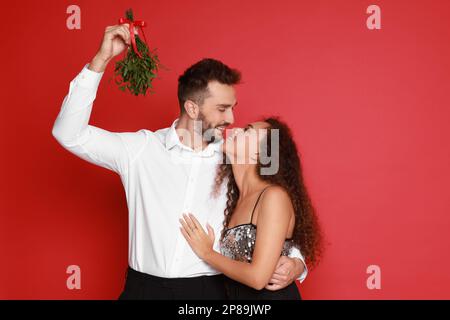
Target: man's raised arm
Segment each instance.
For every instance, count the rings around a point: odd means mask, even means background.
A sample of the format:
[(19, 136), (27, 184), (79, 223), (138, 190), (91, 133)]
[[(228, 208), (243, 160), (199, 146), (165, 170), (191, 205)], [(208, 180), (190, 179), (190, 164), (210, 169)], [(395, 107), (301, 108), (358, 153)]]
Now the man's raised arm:
[(107, 26), (103, 39), (99, 50), (90, 63), (86, 64), (78, 75), (70, 82), (69, 91), (64, 99), (59, 113), (53, 126), (52, 133), (55, 138), (65, 149), (87, 161), (114, 171), (120, 174), (126, 171), (133, 157), (145, 143), (145, 135), (144, 131), (121, 133), (112, 132), (90, 125), (89, 120), (99, 84), (106, 68), (111, 59), (128, 47), (130, 40), (128, 25)]

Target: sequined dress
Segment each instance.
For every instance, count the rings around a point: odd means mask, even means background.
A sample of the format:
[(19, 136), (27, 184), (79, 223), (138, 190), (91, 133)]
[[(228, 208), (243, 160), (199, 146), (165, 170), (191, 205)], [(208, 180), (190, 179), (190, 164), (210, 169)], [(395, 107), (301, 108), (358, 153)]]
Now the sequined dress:
[[(235, 260), (251, 263), (256, 240), (256, 232), (257, 226), (252, 223), (254, 211), (263, 193), (267, 188), (267, 186), (260, 194), (254, 206), (251, 216), (250, 223), (242, 224), (225, 230), (225, 234), (220, 244), (221, 250), (221, 254)], [(241, 299), (272, 300), (276, 299), (285, 300), (299, 300), (301, 297), (296, 285), (294, 282), (284, 289), (273, 291), (265, 289), (257, 290), (240, 283), (229, 278), (226, 278), (226, 286), (228, 295), (230, 299)], [(293, 240), (290, 238), (285, 240), (281, 255), (288, 256), (291, 248), (293, 245)]]

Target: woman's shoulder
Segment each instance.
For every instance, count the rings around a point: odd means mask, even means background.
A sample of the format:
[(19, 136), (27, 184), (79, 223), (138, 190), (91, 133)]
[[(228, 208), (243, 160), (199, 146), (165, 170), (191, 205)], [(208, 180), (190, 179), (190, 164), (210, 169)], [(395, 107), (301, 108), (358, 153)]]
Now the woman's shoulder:
[(290, 199), (288, 191), (283, 187), (279, 185), (272, 184), (267, 186), (264, 192), (264, 198), (272, 200), (281, 201), (290, 201)]
[(261, 206), (262, 212), (266, 212), (269, 214), (272, 212), (277, 212), (282, 211), (287, 213), (291, 213), (286, 211), (286, 209), (292, 208), (292, 203), (289, 194), (288, 190), (281, 186), (277, 185), (271, 185), (265, 188), (264, 194), (261, 200)]
[(292, 202), (287, 189), (281, 186), (277, 185), (271, 185), (264, 190), (264, 193), (260, 200), (260, 207), (257, 213), (256, 224), (258, 228), (263, 224), (270, 227), (268, 228), (270, 229), (276, 224), (281, 226), (285, 224), (289, 224), (290, 221), (295, 214)]

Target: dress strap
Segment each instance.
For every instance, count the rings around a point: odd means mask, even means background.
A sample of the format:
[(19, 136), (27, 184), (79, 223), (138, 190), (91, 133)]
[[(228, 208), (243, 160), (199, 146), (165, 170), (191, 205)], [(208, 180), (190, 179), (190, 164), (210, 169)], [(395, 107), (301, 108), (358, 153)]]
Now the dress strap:
[(267, 188), (271, 186), (268, 186), (264, 188), (259, 195), (255, 204), (251, 215), (250, 224), (252, 223), (253, 217), (254, 212), (259, 201), (262, 195)]

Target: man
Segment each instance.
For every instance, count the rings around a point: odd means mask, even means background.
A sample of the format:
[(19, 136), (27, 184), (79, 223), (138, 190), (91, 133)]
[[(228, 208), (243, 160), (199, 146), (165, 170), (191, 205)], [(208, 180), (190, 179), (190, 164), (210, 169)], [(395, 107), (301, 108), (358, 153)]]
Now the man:
[[(179, 79), (178, 96), (181, 110), (179, 118), (174, 121), (171, 127), (158, 130), (154, 132), (144, 129), (134, 132), (110, 132), (88, 124), (92, 107), (100, 80), (108, 63), (130, 45), (130, 36), (128, 24), (107, 26), (100, 48), (94, 57), (72, 81), (52, 131), (53, 135), (62, 146), (82, 159), (111, 170), (120, 175), (125, 189), (129, 213), (129, 266), (124, 290), (119, 299), (227, 299), (222, 275), (198, 258), (186, 242), (179, 229), (179, 218), (186, 212), (194, 212), (202, 224), (210, 223), (217, 235), (222, 231), (226, 198), (225, 191), (217, 198), (211, 197), (217, 166), (222, 159), (220, 148), (225, 128), (234, 122), (233, 109), (237, 102), (233, 85), (240, 82), (240, 73), (213, 59), (205, 59), (190, 67)], [(290, 256), (295, 258), (281, 257), (276, 270), (267, 289), (275, 290), (285, 287), (301, 275), (300, 282), (306, 277), (307, 270), (299, 250), (294, 250)], [(219, 250), (218, 238), (214, 249)]]

